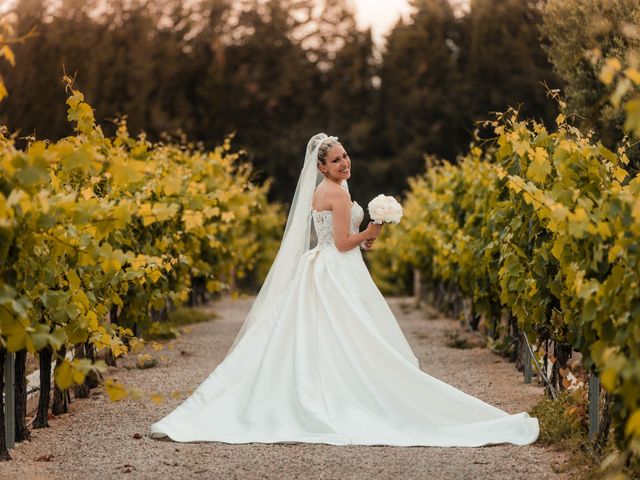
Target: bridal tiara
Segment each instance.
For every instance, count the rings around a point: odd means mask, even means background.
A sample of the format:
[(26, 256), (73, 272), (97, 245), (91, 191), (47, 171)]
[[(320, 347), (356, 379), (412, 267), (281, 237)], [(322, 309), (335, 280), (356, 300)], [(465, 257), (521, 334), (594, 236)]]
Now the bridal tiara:
[(336, 141), (337, 142), (338, 141), (338, 137), (336, 136), (326, 136), (325, 138), (320, 141), (317, 145), (316, 161), (318, 161), (319, 160), (318, 155), (323, 143), (331, 139)]

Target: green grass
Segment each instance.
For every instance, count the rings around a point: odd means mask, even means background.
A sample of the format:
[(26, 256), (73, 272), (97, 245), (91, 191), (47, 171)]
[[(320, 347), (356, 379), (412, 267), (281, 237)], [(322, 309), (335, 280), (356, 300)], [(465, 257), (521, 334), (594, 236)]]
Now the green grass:
[(170, 312), (168, 321), (158, 322), (152, 322), (146, 332), (142, 333), (145, 339), (152, 339), (156, 340), (176, 338), (179, 334), (179, 327), (208, 321), (217, 318), (217, 315), (213, 312), (200, 307), (187, 307), (181, 306)]
[(218, 317), (218, 315), (209, 310), (205, 310), (201, 307), (179, 307), (169, 313), (169, 322), (174, 324), (175, 326), (179, 326), (200, 323), (208, 321)]
[(446, 345), (451, 348), (462, 349), (468, 349), (475, 348), (477, 345), (469, 341), (465, 338), (459, 336), (459, 331), (454, 331), (446, 333), (447, 340)]
[(531, 416), (538, 418), (540, 425), (540, 432), (539, 441), (546, 445), (576, 448), (583, 444), (587, 441), (587, 433), (584, 427), (586, 412), (586, 406), (575, 395), (565, 391), (561, 391), (557, 400), (545, 397), (529, 410)]
[(592, 442), (588, 437), (588, 405), (586, 401), (586, 391), (580, 389), (573, 392), (561, 391), (557, 400), (546, 397), (542, 399), (528, 411), (531, 416), (537, 418), (540, 424), (540, 434), (538, 440), (540, 444), (549, 446), (558, 451), (568, 452), (568, 463), (557, 469), (556, 473), (570, 472), (575, 480), (617, 480), (636, 479), (640, 478), (640, 466), (637, 461), (629, 466), (625, 465), (626, 455), (617, 449), (613, 440), (613, 431), (609, 432), (608, 440), (600, 451), (596, 450)]

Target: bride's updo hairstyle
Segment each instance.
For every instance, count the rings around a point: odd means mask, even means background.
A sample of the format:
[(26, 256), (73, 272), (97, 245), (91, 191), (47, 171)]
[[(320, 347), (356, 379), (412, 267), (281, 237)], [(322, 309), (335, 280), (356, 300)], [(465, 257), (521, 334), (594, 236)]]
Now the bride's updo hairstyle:
[(323, 140), (318, 140), (312, 147), (314, 149), (318, 142), (321, 142), (318, 152), (318, 164), (325, 164), (327, 155), (330, 150), (336, 145), (340, 144), (337, 137), (333, 136), (329, 136)]

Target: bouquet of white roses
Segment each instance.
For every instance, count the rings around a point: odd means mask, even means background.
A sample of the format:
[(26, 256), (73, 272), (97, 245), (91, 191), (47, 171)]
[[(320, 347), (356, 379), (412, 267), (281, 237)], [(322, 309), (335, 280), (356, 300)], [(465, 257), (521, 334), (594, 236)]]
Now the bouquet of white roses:
[(399, 223), (400, 220), (403, 214), (402, 206), (397, 201), (394, 197), (380, 194), (369, 202), (368, 207), (369, 214), (374, 223), (380, 224), (383, 223)]

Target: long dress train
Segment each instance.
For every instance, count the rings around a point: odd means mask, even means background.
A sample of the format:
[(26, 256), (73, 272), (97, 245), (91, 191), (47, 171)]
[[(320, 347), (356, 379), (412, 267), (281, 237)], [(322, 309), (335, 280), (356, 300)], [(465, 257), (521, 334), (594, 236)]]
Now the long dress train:
[[(525, 412), (510, 414), (421, 371), (416, 358), (388, 305), (370, 276), (359, 247), (342, 253), (335, 247), (331, 211), (313, 211), (312, 216), (318, 239), (317, 246), (305, 254), (282, 301), (271, 309), (276, 323), (262, 322), (238, 344), (185, 401), (165, 417), (151, 426), (151, 437), (168, 436), (177, 442), (216, 441), (228, 443), (286, 443), (305, 442), (338, 445), (453, 446), (478, 446), (505, 442), (521, 445), (533, 443), (539, 435), (539, 422)], [(351, 232), (357, 232), (364, 216), (363, 209), (354, 201), (351, 212)]]

